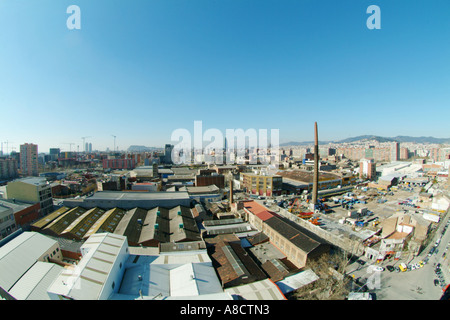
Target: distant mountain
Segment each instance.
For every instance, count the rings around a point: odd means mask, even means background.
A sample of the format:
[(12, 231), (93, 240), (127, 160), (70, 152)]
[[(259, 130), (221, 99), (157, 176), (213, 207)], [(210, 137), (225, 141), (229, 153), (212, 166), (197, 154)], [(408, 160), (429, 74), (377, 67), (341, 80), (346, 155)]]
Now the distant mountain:
[(129, 152), (151, 152), (157, 149), (158, 148), (153, 147), (149, 147), (138, 145), (132, 145), (126, 150)]
[[(433, 144), (450, 144), (450, 138), (419, 137), (404, 136), (390, 137), (384, 137), (372, 135), (363, 135), (335, 141), (319, 141), (319, 145), (323, 144), (334, 143), (352, 143), (360, 141), (369, 140), (375, 140), (381, 143), (384, 142), (414, 143)], [(292, 146), (313, 145), (315, 141), (305, 141), (303, 142), (289, 142), (280, 144), (280, 146)]]
[(392, 142), (397, 141), (393, 138), (389, 138), (371, 135), (364, 135), (360, 136), (354, 137), (338, 141), (335, 141), (335, 143), (349, 143), (366, 140), (375, 140), (379, 142)]
[[(305, 141), (301, 142), (293, 142), (281, 143), (280, 146), (302, 146), (313, 145), (314, 143), (314, 141)], [(320, 141), (319, 139), (319, 145), (324, 144), (333, 143), (333, 141)]]
[(429, 136), (431, 137), (418, 137), (402, 136), (398, 136), (394, 138), (391, 138), (400, 143), (403, 142), (409, 142), (422, 143), (439, 144), (443, 144), (450, 143), (450, 138), (436, 138)]

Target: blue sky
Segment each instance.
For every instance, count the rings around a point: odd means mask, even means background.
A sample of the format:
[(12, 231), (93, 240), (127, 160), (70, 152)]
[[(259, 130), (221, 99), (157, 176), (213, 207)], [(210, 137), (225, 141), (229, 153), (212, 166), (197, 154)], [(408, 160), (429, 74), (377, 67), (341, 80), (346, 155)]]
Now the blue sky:
[[(113, 148), (114, 134), (120, 150), (132, 144), (161, 146), (170, 141), (171, 133), (179, 127), (193, 131), (194, 120), (202, 120), (204, 129), (215, 128), (224, 131), (228, 128), (280, 129), (280, 142), (313, 140), (313, 122), (318, 121), (320, 140), (335, 140), (364, 134), (450, 137), (449, 123), (450, 115), (450, 1), (320, 0), (87, 0), (0, 0), (0, 140), (18, 149), (20, 144), (26, 142), (38, 143), (40, 152), (47, 152), (51, 146), (69, 150), (68, 142), (81, 147), (83, 135), (97, 149)], [(381, 30), (370, 30), (366, 27), (367, 7), (374, 4), (381, 8)], [(66, 8), (74, 3), (81, 8), (81, 30), (68, 30)]]

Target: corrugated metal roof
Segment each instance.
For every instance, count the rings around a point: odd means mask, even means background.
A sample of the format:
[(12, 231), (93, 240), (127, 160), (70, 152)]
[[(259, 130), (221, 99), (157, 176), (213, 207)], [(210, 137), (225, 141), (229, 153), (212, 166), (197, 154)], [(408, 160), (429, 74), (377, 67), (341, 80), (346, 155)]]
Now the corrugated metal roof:
[(51, 300), (46, 290), (56, 278), (64, 269), (64, 268), (56, 264), (39, 261), (30, 268), (27, 272), (8, 292), (18, 300)]
[(286, 300), (285, 296), (282, 293), (275, 283), (268, 279), (259, 281), (248, 284), (225, 289), (225, 292), (235, 295), (239, 296), (246, 300)]
[(100, 298), (100, 295), (109, 276), (113, 266), (122, 247), (126, 242), (126, 237), (115, 235), (108, 233), (99, 233), (91, 236), (85, 243), (81, 249), (83, 256), (79, 264), (70, 269), (65, 269), (48, 290), (56, 294), (61, 294), (79, 300), (96, 300)]
[(24, 232), (0, 248), (0, 285), (4, 290), (9, 290), (19, 278), (23, 276), (29, 268), (33, 266), (40, 257), (53, 246), (58, 242), (38, 233), (34, 232)]
[(291, 276), (287, 277), (284, 279), (280, 281), (276, 282), (276, 284), (280, 289), (283, 293), (288, 293), (290, 292), (298, 289), (319, 279), (319, 277), (310, 269), (303, 271)]

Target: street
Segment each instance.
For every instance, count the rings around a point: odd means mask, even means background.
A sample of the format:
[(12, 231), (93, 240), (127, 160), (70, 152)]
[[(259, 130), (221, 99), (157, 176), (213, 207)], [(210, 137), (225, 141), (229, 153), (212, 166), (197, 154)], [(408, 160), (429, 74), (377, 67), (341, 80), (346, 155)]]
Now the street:
[[(435, 272), (435, 267), (439, 262), (441, 265), (442, 275), (447, 285), (450, 281), (449, 263), (446, 255), (450, 240), (450, 230), (441, 235), (442, 230), (448, 220), (447, 216), (445, 220), (441, 222), (438, 230), (432, 242), (421, 254), (410, 261), (385, 261), (374, 266), (380, 266), (386, 268), (382, 272), (372, 271), (373, 267), (369, 264), (361, 265), (356, 261), (347, 267), (348, 274), (353, 275), (355, 279), (359, 279), (360, 284), (366, 283), (366, 287), (369, 287), (369, 291), (375, 294), (377, 300), (439, 300), (443, 293), (442, 286), (434, 284), (434, 280), (438, 278)], [(387, 265), (398, 266), (401, 262), (410, 263), (417, 263), (424, 260), (427, 256), (432, 247), (434, 247), (436, 240), (442, 236), (437, 248), (439, 252), (430, 255), (428, 263), (421, 268), (414, 270), (402, 272), (391, 272), (386, 269)]]

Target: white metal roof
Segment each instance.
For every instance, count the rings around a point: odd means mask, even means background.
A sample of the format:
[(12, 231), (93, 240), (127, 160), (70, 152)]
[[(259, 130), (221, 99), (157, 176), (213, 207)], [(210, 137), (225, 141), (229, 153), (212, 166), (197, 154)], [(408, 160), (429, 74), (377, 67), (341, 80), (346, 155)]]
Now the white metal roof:
[(141, 256), (128, 259), (123, 279), (118, 294), (129, 299), (137, 299), (139, 298), (148, 299), (156, 297), (165, 299), (169, 297), (181, 297), (208, 296), (223, 292), (222, 286), (212, 265), (211, 260), (205, 250), (199, 251), (179, 252), (148, 256)]
[(64, 268), (56, 264), (38, 261), (27, 271), (25, 275), (20, 278), (9, 291), (12, 296), (18, 300), (50, 300), (47, 290), (51, 284), (58, 276)]
[(291, 276), (287, 277), (284, 279), (280, 281), (276, 282), (276, 284), (280, 289), (283, 293), (288, 293), (302, 287), (315, 281), (319, 279), (319, 277), (310, 269), (303, 271)]
[(232, 295), (239, 296), (246, 300), (286, 300), (285, 296), (282, 293), (275, 283), (268, 279), (257, 281), (249, 284), (237, 286), (225, 289), (225, 292), (229, 293)]
[(16, 281), (26, 273), (29, 268), (33, 266), (42, 255), (58, 242), (55, 240), (35, 232), (24, 232), (0, 248), (0, 286), (7, 291), (13, 286)]
[(100, 295), (109, 276), (112, 268), (122, 247), (126, 241), (126, 237), (104, 233), (99, 233), (91, 236), (81, 248), (83, 256), (79, 263), (71, 269), (66, 268), (55, 281), (49, 289), (50, 292), (70, 297), (77, 300), (95, 300), (99, 299)]

